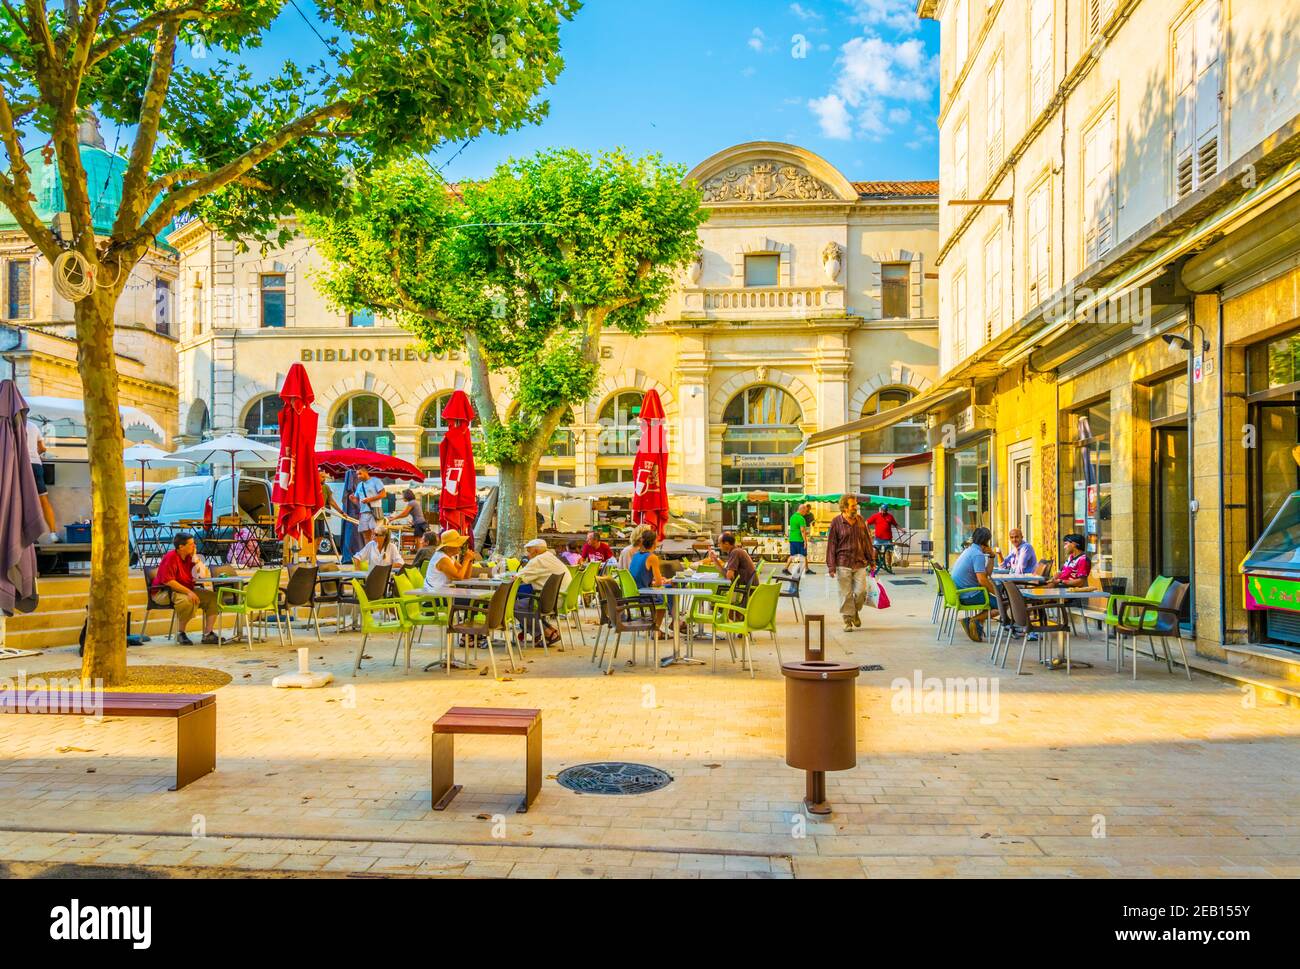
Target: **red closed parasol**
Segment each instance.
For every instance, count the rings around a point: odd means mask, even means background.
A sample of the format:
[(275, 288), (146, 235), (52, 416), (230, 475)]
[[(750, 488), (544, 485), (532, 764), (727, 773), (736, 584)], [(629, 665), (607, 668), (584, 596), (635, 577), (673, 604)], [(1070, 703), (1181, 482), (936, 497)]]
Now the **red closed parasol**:
[(654, 527), (661, 540), (669, 517), (666, 478), (668, 457), (664, 413), (657, 391), (650, 389), (643, 399), (639, 416), (641, 421), (641, 436), (633, 467), (633, 494), (631, 506), (634, 522)]
[(469, 426), (474, 417), (472, 406), (464, 391), (456, 390), (441, 413), (448, 428), (439, 446), (439, 455), (442, 489), (439, 501), (439, 524), (444, 529), (454, 529), (462, 534), (470, 534), (477, 511), (477, 481)]
[(314, 393), (302, 363), (295, 363), (289, 370), (280, 392), (283, 405), (279, 415), (280, 453), (273, 485), (272, 499), (277, 508), (275, 526), (277, 536), (282, 539), (290, 537), (309, 539), (313, 537), (312, 519), (322, 506), (322, 497), (317, 466), (315, 446), (319, 416), (312, 406)]
[(422, 480), (424, 476), (423, 472), (413, 464), (401, 459), (365, 449), (353, 448), (317, 452), (315, 456), (318, 468), (335, 477), (341, 477), (348, 471), (363, 467), (368, 468), (372, 475), (380, 478)]

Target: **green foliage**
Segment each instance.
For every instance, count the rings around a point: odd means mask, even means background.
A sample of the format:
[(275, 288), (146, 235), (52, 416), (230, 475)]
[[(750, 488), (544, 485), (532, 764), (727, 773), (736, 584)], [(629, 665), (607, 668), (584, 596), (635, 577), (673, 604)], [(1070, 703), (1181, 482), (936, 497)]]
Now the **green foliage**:
[(535, 461), (566, 409), (589, 398), (596, 387), (600, 333), (607, 324), (638, 334), (671, 293), (678, 272), (695, 254), (698, 227), (706, 217), (697, 187), (683, 183), (685, 170), (653, 156), (634, 160), (619, 150), (593, 157), (574, 150), (559, 150), (505, 163), (486, 181), (453, 189), (420, 160), (397, 161), (365, 175), (346, 209), (323, 215), (304, 215), (304, 224), (331, 264), (317, 282), (331, 301), (345, 309), (369, 308), (397, 319), (433, 351), (468, 348), (485, 370), (507, 373), (516, 405), (513, 414), (481, 413), (486, 443), (481, 456), (491, 463)]
[[(280, 14), (296, 15), (284, 0), (115, 0), (100, 18), (86, 71), (80, 79), (77, 106), (124, 125), (137, 125), (153, 65), (157, 29), (139, 29), (151, 17), (170, 10), (178, 27), (177, 50), (197, 55), (169, 59), (170, 79), (159, 113), (159, 144), (149, 161), (149, 177), (189, 170), (216, 172), (316, 112), (324, 112), (238, 181), (217, 186), (185, 207), (231, 235), (278, 239), (280, 218), (296, 209), (326, 209), (342, 199), (344, 172), (486, 132), (501, 132), (544, 117), (548, 105), (535, 95), (560, 72), (559, 27), (580, 8), (579, 0), (320, 0), (315, 4), (327, 29), (324, 44), (313, 39), (306, 57), (294, 56), (270, 77), (254, 78), (238, 55), (262, 44), (265, 32)], [(47, 140), (57, 120), (50, 92), (78, 89), (45, 69), (37, 56), (43, 25), (28, 12), (15, 19), (0, 10), (0, 81), (28, 140)], [(60, 4), (41, 4), (57, 45), (74, 46), (75, 36)]]

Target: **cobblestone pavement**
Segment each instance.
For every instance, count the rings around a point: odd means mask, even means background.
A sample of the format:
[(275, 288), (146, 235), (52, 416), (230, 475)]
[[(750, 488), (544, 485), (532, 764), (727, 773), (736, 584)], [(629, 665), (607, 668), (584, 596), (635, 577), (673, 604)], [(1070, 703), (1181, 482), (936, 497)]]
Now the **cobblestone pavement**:
[[(610, 677), (590, 665), (590, 647), (527, 655), (527, 670), (498, 682), (472, 671), (420, 673), (433, 650), (417, 647), (410, 675), (391, 665), (392, 647), (375, 641), (360, 676), (350, 676), (359, 635), (309, 639), (314, 667), (333, 670), (337, 683), (316, 691), (274, 690), (270, 678), (294, 665), (291, 654), (274, 643), (220, 648), (151, 645), (130, 651), (132, 662), (186, 662), (224, 667), (235, 681), (218, 691), (218, 771), (179, 792), (168, 792), (175, 758), (172, 721), (6, 716), (0, 744), (0, 859), (9, 874), (59, 876), (102, 865), (109, 872), (553, 877), (1066, 876), (1300, 876), (1300, 709), (1270, 704), (1209, 677), (1184, 678), (1145, 658), (1137, 683), (1105, 663), (1101, 637), (1077, 638), (1073, 656), (1096, 664), (1067, 676), (1032, 663), (1023, 677), (988, 665), (986, 645), (935, 643), (929, 581), (891, 586), (894, 608), (865, 614), (862, 630), (842, 632), (824, 574), (805, 582), (806, 606), (826, 613), (830, 658), (883, 666), (858, 679), (859, 765), (827, 779), (834, 815), (812, 820), (800, 812), (804, 776), (784, 764), (784, 688), (770, 641), (758, 644), (753, 680), (721, 649), (717, 666), (629, 667), (626, 649)], [(457, 779), (465, 788), (446, 812), (430, 811), (429, 724), (450, 705), (539, 707), (544, 710), (544, 785), (527, 815), (513, 813), (524, 782), (520, 738), (462, 737), (457, 740)], [(632, 797), (578, 795), (559, 787), (553, 776), (566, 766), (609, 758), (655, 765), (675, 778), (663, 791)], [(783, 600), (780, 643), (787, 661), (802, 650), (802, 631)], [(23, 662), (28, 675), (76, 664), (75, 652), (57, 651)], [(940, 681), (971, 679), (963, 692), (938, 689)], [(19, 661), (6, 661), (0, 675), (16, 677)], [(711, 660), (707, 641), (695, 652)]]

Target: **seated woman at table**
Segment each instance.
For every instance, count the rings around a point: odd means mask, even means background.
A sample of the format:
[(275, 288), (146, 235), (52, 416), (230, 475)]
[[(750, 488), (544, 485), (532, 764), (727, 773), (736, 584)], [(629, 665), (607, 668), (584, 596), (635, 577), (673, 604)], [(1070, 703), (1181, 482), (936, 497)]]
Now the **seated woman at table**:
[(396, 543), (392, 541), (387, 524), (379, 521), (373, 527), (373, 538), (356, 553), (353, 561), (371, 567), (382, 565), (388, 565), (394, 568), (404, 567), (404, 559)]
[(473, 549), (465, 548), (469, 537), (453, 529), (447, 529), (441, 533), (436, 549), (429, 561), (421, 591), (425, 593), (445, 595), (453, 593), (453, 583), (469, 578), (472, 574), (474, 564), (480, 556)]
[[(666, 582), (661, 571), (660, 559), (655, 551), (658, 541), (658, 536), (653, 528), (646, 528), (640, 537), (638, 550), (631, 557), (629, 570), (638, 589), (664, 586)], [(664, 596), (654, 596), (654, 617), (657, 637), (666, 638), (660, 627), (665, 613)]]
[(1088, 588), (1091, 565), (1090, 559), (1085, 550), (1085, 537), (1076, 533), (1071, 533), (1064, 537), (1063, 544), (1066, 554), (1066, 559), (1057, 575), (1043, 584), (1049, 587), (1072, 588)]

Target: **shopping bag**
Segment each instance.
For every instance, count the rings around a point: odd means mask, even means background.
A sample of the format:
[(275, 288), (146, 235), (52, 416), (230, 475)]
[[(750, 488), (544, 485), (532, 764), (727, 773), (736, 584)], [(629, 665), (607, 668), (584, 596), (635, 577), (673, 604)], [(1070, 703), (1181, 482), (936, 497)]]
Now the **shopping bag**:
[(867, 586), (867, 601), (873, 608), (882, 609), (888, 608), (890, 604), (888, 596), (882, 583), (874, 576), (869, 576)]

